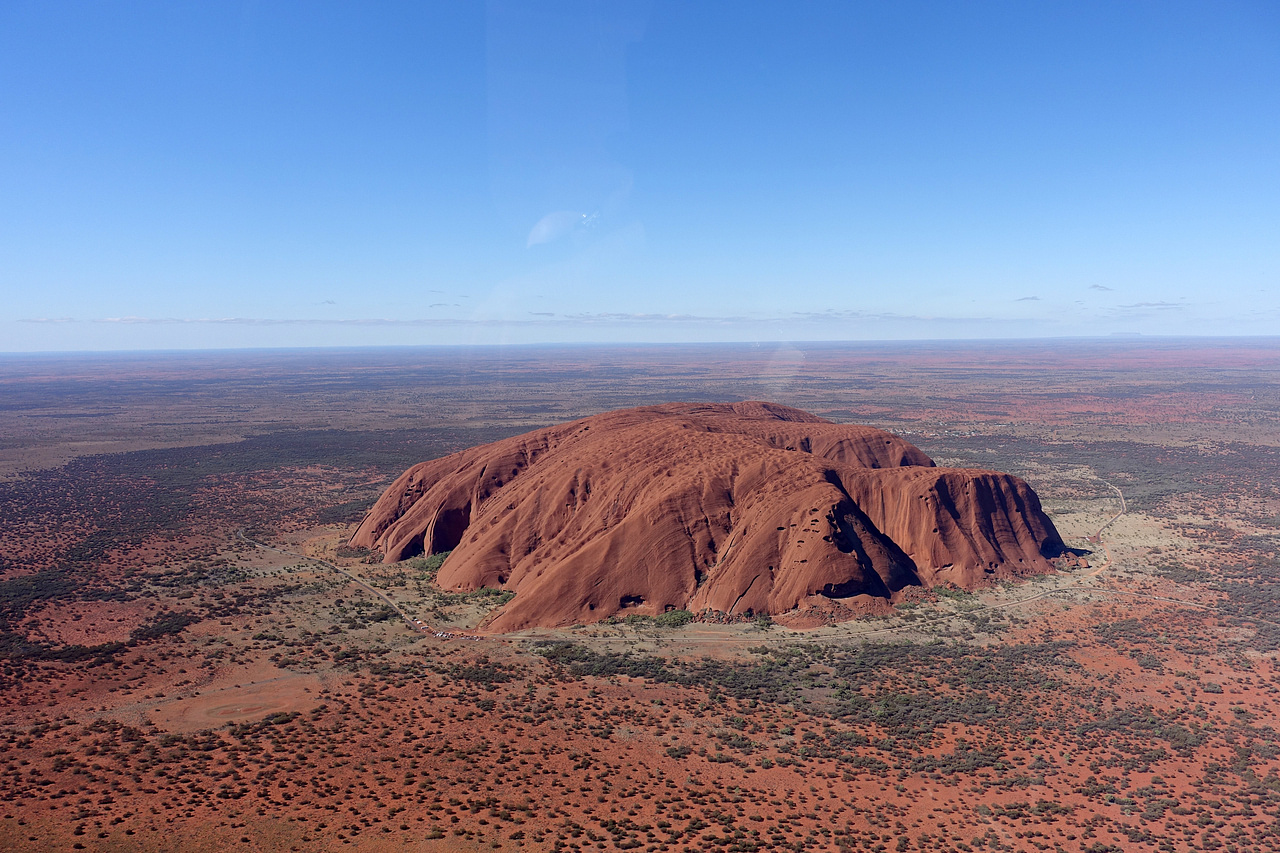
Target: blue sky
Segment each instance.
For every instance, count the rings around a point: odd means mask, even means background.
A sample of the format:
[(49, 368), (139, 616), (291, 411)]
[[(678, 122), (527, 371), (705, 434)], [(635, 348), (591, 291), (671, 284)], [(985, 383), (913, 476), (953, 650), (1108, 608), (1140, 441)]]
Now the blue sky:
[(1142, 334), (1273, 334), (1280, 330), (1280, 6), (1270, 2), (518, 3), (8, 2), (0, 15), (0, 350), (600, 341), (816, 340)]

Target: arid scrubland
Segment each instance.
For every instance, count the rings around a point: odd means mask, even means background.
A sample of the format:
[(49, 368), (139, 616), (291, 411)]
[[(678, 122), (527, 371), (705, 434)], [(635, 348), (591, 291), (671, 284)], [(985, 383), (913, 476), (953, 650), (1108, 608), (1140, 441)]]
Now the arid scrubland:
[[(1263, 344), (1121, 344), (810, 348), (784, 373), (745, 347), (316, 354), (310, 360), (234, 353), (205, 364), (101, 359), (68, 371), (11, 359), (2, 364), (5, 479), (0, 484), (0, 848), (16, 850), (795, 850), (944, 851), (1271, 850), (1280, 845), (1280, 667), (1280, 447), (1280, 350)], [(390, 479), (419, 460), (603, 409), (671, 400), (765, 398), (897, 432), (943, 463), (1006, 469), (1031, 482), (1079, 563), (1050, 576), (978, 590), (925, 589), (892, 611), (858, 615), (835, 606), (734, 622), (633, 617), (571, 628), (462, 640), (505, 596), (439, 590), (429, 557), (384, 566), (342, 543)], [(330, 566), (337, 566), (385, 594), (425, 632)]]

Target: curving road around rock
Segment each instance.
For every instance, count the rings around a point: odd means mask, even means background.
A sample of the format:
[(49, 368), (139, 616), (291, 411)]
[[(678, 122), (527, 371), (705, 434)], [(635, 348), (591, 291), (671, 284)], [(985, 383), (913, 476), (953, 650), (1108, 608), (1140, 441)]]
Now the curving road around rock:
[[(357, 576), (334, 564), (319, 558), (271, 546), (248, 537), (242, 527), (235, 531), (236, 538), (260, 549), (296, 558), (318, 564), (342, 576), (376, 597), (392, 608), (410, 629), (416, 632), (436, 632), (442, 630), (415, 620), (410, 616), (383, 591), (371, 585)], [(451, 636), (470, 636), (451, 631), (444, 631)]]

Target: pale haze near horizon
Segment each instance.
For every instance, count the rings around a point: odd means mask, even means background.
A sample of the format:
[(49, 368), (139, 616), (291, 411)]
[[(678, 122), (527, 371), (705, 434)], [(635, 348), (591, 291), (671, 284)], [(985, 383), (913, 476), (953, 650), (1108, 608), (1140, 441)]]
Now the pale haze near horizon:
[(773, 341), (1110, 335), (1273, 335), (1280, 325), (1280, 7), (1270, 3), (563, 3), (551, 4), (29, 3), (0, 4), (0, 351), (621, 341)]

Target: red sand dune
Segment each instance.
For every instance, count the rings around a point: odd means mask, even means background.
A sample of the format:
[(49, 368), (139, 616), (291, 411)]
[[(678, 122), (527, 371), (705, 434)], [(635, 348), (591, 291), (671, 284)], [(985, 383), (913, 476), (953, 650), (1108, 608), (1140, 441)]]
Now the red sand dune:
[(988, 581), (1047, 572), (1063, 544), (1031, 488), (1017, 477), (993, 471), (939, 468), (919, 449), (890, 433), (864, 426), (836, 424), (796, 409), (761, 401), (730, 404), (671, 404), (611, 412), (518, 436), (413, 466), (388, 488), (351, 538), (351, 545), (381, 550), (389, 563), (423, 552), (453, 552), (438, 573), (441, 588), (460, 590), (502, 586), (517, 595), (486, 627), (490, 632), (590, 622), (621, 613), (659, 614), (669, 609), (712, 610), (735, 616), (786, 612), (814, 594), (843, 599), (862, 594), (887, 599), (908, 586), (950, 584), (970, 589)]

